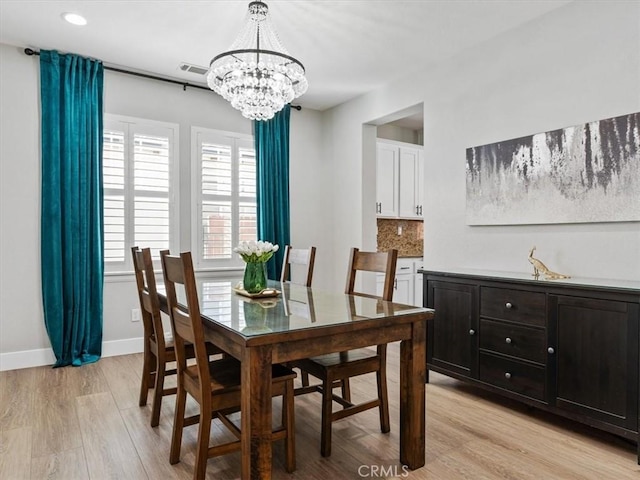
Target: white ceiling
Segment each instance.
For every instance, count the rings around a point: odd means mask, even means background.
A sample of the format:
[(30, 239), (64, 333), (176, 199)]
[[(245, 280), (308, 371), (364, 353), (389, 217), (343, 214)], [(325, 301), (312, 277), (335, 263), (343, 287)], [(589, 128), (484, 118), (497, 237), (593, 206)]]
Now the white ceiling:
[[(325, 0), (267, 0), (274, 25), (284, 46), (306, 66), (310, 90), (294, 103), (322, 111), (414, 71), (422, 69), (564, 5), (571, 0)], [(101, 59), (107, 65), (124, 67), (205, 85), (205, 77), (177, 70), (181, 62), (207, 67), (211, 58), (229, 47), (239, 32), (249, 1), (96, 0), (70, 1), (0, 0), (0, 42), (35, 49), (53, 49)], [(88, 25), (84, 27), (73, 26), (60, 19), (63, 12), (77, 12), (88, 18)]]

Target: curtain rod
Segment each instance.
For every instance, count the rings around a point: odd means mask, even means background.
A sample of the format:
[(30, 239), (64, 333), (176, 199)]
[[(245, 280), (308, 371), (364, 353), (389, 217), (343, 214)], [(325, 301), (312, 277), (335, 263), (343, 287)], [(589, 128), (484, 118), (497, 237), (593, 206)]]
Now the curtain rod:
[[(182, 86), (184, 91), (186, 91), (187, 87), (205, 90), (211, 93), (211, 91), (208, 87), (172, 79), (139, 72), (108, 66), (103, 64), (103, 68), (107, 70), (154, 80), (180, 85)], [(30, 48), (25, 48), (24, 53), (29, 56), (39, 56), (41, 53)], [(303, 108), (299, 105), (291, 105), (291, 108), (299, 111)]]

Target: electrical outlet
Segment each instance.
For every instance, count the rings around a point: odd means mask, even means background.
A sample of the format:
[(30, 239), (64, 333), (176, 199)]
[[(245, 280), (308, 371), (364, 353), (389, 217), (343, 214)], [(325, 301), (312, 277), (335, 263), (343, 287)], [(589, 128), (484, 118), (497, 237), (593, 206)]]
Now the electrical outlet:
[(134, 322), (139, 322), (141, 319), (141, 313), (140, 309), (132, 309), (131, 312), (131, 321)]

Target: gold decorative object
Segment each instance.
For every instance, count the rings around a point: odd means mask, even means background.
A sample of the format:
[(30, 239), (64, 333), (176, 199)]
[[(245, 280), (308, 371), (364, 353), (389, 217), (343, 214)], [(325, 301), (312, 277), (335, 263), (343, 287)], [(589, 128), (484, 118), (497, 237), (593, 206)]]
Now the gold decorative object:
[(537, 259), (532, 256), (537, 247), (533, 246), (529, 253), (528, 260), (533, 266), (534, 271), (533, 275), (537, 280), (540, 274), (540, 273), (544, 274), (546, 280), (553, 280), (558, 279), (571, 278), (570, 276), (554, 272), (548, 269), (544, 263)]

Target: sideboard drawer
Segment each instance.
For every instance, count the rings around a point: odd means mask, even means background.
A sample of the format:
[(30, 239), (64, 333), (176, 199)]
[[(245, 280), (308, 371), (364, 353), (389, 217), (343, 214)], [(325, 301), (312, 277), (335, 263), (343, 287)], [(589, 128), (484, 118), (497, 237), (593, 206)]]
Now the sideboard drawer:
[(481, 316), (527, 324), (541, 326), (546, 326), (546, 297), (545, 293), (490, 287), (481, 287), (480, 314)]
[(480, 353), (480, 361), (479, 374), (480, 380), (507, 390), (527, 396), (534, 399), (544, 401), (545, 399), (545, 368), (532, 365), (514, 360), (511, 360), (485, 353)]
[(518, 325), (484, 319), (480, 320), (480, 348), (507, 355), (524, 359), (543, 364), (546, 362), (546, 334), (545, 330)]

